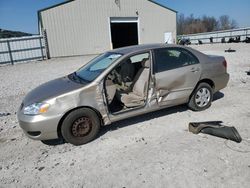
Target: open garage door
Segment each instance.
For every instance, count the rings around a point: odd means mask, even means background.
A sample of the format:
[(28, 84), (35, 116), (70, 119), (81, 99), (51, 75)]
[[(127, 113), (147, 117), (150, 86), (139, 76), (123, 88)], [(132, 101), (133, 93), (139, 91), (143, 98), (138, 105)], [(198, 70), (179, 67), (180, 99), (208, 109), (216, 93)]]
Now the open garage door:
[(138, 19), (136, 18), (111, 18), (110, 20), (111, 36), (111, 40), (113, 48), (113, 49), (127, 46), (136, 45), (138, 44)]

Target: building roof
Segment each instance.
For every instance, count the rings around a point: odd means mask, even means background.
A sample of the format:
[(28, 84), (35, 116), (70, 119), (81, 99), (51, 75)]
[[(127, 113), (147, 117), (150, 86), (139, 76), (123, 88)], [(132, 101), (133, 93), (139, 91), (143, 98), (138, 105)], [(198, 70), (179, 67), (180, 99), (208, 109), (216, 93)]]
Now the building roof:
[[(54, 8), (65, 4), (70, 3), (73, 1), (76, 1), (74, 0), (67, 0), (67, 1), (60, 3), (54, 5), (37, 11), (39, 12), (38, 13), (43, 11), (47, 11), (46, 10)], [(153, 3), (164, 8), (174, 12), (177, 13), (177, 11), (170, 8), (164, 5), (157, 2), (154, 1), (156, 0), (148, 0), (148, 1)]]
[(154, 0), (147, 0), (157, 5), (169, 10), (174, 12), (177, 13), (177, 11), (166, 6), (157, 2)]

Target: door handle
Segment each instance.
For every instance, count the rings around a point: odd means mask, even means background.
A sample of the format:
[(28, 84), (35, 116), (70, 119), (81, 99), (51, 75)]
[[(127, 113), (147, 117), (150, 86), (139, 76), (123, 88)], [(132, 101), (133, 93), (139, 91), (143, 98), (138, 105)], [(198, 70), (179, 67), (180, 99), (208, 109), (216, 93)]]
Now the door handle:
[(200, 70), (200, 68), (193, 68), (192, 67), (191, 72), (199, 72)]

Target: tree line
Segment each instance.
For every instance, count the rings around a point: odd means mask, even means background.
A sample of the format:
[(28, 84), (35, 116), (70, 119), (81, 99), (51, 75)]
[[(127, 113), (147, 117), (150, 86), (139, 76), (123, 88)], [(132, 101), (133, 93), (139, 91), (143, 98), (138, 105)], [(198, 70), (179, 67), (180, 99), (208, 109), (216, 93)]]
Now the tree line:
[(19, 37), (28, 36), (32, 36), (32, 34), (22, 32), (18, 31), (14, 31), (6, 30), (0, 28), (0, 38), (6, 38)]
[(208, 32), (221, 30), (225, 30), (237, 28), (238, 26), (237, 22), (233, 19), (231, 19), (228, 15), (224, 15), (220, 16), (217, 20), (215, 17), (211, 16), (207, 16), (205, 15), (202, 17), (195, 18), (193, 14), (187, 17), (184, 16), (184, 14), (180, 14), (177, 18), (177, 31), (178, 35), (186, 34), (190, 34)]

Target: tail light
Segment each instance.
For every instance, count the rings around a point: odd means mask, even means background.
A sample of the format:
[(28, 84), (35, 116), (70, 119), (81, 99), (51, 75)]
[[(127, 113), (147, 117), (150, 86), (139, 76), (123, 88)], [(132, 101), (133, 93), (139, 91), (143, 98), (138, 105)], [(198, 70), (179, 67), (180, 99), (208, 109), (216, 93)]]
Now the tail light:
[(224, 66), (226, 70), (227, 68), (227, 61), (225, 59), (223, 62), (223, 66)]

